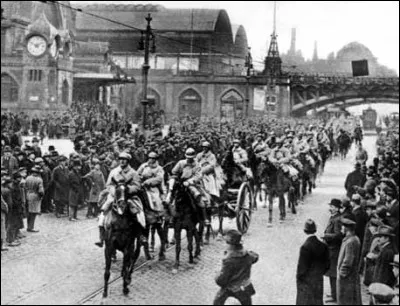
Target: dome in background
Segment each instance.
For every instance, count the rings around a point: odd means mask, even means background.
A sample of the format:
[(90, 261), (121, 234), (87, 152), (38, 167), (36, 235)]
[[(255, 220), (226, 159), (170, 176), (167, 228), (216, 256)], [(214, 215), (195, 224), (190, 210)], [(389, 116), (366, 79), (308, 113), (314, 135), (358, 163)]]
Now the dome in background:
[(371, 51), (364, 45), (358, 42), (351, 42), (340, 49), (337, 54), (336, 58), (342, 60), (359, 60), (364, 59), (371, 60), (375, 59), (375, 58)]

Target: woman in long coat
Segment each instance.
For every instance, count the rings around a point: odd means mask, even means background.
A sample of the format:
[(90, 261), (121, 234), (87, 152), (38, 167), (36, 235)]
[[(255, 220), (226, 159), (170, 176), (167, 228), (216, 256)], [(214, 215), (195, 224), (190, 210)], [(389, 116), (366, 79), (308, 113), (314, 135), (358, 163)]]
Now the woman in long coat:
[(34, 228), (36, 216), (41, 213), (41, 207), (42, 199), (44, 195), (44, 190), (43, 181), (41, 177), (41, 169), (36, 166), (31, 169), (32, 174), (27, 178), (26, 183), (26, 197), (28, 205), (28, 227), (27, 232), (38, 232)]
[(359, 272), (359, 265), (361, 249), (361, 244), (359, 239), (355, 234), (355, 222), (344, 218), (341, 222), (346, 229), (346, 236), (343, 240), (339, 255), (337, 275), (337, 297), (338, 305), (362, 305), (361, 292), (361, 288)]

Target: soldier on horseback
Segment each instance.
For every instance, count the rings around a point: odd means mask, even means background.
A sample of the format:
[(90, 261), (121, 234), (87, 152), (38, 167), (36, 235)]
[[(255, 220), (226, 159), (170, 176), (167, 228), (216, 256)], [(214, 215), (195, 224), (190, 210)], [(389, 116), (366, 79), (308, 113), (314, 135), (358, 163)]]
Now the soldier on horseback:
[(211, 151), (211, 145), (208, 141), (204, 141), (202, 144), (203, 151), (197, 155), (196, 160), (201, 169), (202, 178), (204, 187), (207, 192), (212, 196), (219, 198), (220, 196), (220, 191), (217, 185), (215, 174), (215, 169), (217, 165), (217, 160), (215, 156)]
[[(207, 217), (206, 208), (209, 201), (201, 185), (202, 177), (201, 173), (201, 169), (199, 165), (195, 160), (196, 156), (196, 151), (192, 148), (187, 148), (185, 155), (186, 159), (179, 161), (176, 165), (172, 170), (172, 177), (169, 183), (169, 191), (172, 192), (175, 184), (176, 180), (182, 180), (184, 186), (188, 188), (189, 192), (191, 193), (197, 204), (201, 212), (201, 216), (206, 226), (210, 225), (210, 221)], [(166, 202), (169, 203), (171, 199), (167, 199)]]
[[(104, 203), (101, 208), (102, 212), (99, 217), (99, 221), (100, 241), (94, 244), (100, 247), (103, 247), (105, 231), (105, 216), (109, 213), (111, 206), (115, 199), (115, 194), (116, 188), (119, 183), (123, 182), (128, 185), (125, 187), (127, 188), (128, 198), (133, 195), (137, 193), (141, 188), (141, 181), (140, 177), (136, 171), (129, 165), (129, 162), (132, 158), (130, 154), (124, 152), (119, 154), (119, 161), (120, 165), (116, 168), (112, 170), (107, 181), (106, 188), (107, 188), (100, 196)], [(137, 209), (131, 201), (128, 201), (131, 210), (137, 212)], [(142, 223), (143, 227), (146, 226)], [(140, 210), (143, 211), (143, 208)]]
[(240, 169), (242, 173), (246, 175), (249, 179), (252, 175), (250, 168), (245, 165), (249, 162), (248, 157), (248, 155), (245, 149), (243, 149), (240, 145), (240, 140), (238, 139), (234, 139), (233, 144), (233, 148), (232, 150), (234, 162), (238, 169)]

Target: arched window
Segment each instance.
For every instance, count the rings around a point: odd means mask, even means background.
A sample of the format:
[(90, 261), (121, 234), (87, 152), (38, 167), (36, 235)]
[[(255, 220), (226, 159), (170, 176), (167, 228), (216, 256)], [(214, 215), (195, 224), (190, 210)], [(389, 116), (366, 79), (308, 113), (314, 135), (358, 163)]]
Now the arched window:
[(17, 102), (18, 100), (19, 87), (17, 83), (10, 75), (6, 74), (2, 74), (1, 77), (1, 100), (7, 102)]
[(69, 105), (69, 84), (67, 80), (64, 80), (62, 86), (62, 103), (65, 105)]
[(231, 90), (227, 92), (226, 92), (221, 99), (221, 119), (227, 120), (228, 121), (232, 121), (236, 119), (241, 119), (243, 115), (244, 101), (243, 97), (235, 90)]
[(189, 90), (184, 91), (179, 98), (180, 103), (179, 106), (179, 116), (187, 116), (187, 115), (191, 117), (200, 118), (201, 116), (201, 107), (202, 101), (200, 96), (196, 91), (192, 89), (187, 89)]

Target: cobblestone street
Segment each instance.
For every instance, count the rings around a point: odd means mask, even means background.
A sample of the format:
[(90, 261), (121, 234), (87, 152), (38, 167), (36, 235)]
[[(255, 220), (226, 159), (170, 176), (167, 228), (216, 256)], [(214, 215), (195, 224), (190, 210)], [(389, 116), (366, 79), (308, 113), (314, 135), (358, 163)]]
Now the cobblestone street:
[[(104, 259), (103, 251), (94, 246), (98, 233), (96, 220), (84, 220), (84, 212), (80, 211), (80, 222), (71, 223), (66, 219), (57, 219), (52, 215), (43, 215), (37, 222), (40, 234), (29, 234), (21, 246), (1, 255), (1, 304), (84, 304), (93, 305), (103, 303), (112, 304), (147, 305), (156, 304), (173, 305), (196, 304), (207, 305), (212, 304), (213, 298), (218, 289), (214, 282), (214, 277), (220, 267), (225, 244), (221, 239), (212, 240), (210, 245), (204, 247), (200, 260), (194, 265), (189, 265), (185, 246), (182, 253), (182, 265), (177, 274), (173, 274), (174, 250), (168, 252), (166, 262), (150, 261), (134, 272), (130, 296), (124, 297), (122, 293), (122, 281), (118, 280), (110, 286), (110, 297), (104, 302), (100, 294), (93, 294), (103, 286)], [(354, 157), (351, 153), (346, 161), (334, 160), (329, 161), (325, 172), (313, 194), (307, 197), (304, 205), (299, 206), (297, 215), (292, 215), (289, 211), (287, 220), (281, 224), (277, 221), (279, 216), (278, 207), (274, 207), (274, 226), (267, 229), (268, 210), (261, 208), (254, 214), (249, 232), (244, 238), (245, 247), (260, 254), (260, 261), (254, 266), (252, 278), (257, 292), (254, 298), (254, 304), (263, 305), (294, 305), (296, 296), (296, 269), (299, 249), (306, 237), (302, 231), (305, 220), (311, 218), (316, 221), (319, 235), (323, 232), (329, 217), (327, 202), (333, 197), (341, 197), (345, 194), (343, 186), (345, 177), (352, 169)], [(374, 137), (367, 137), (365, 141), (368, 152), (374, 153)], [(120, 276), (120, 254), (118, 264), (113, 266), (111, 280)], [(235, 222), (225, 220), (225, 229), (234, 228)], [(141, 259), (138, 266), (145, 262)], [(328, 288), (327, 279), (324, 287)]]

